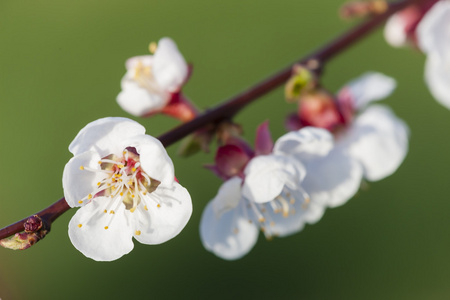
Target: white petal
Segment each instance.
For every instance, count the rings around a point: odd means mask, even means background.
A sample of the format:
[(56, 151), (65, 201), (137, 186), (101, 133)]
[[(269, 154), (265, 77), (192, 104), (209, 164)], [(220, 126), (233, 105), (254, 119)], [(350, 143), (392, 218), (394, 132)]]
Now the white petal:
[(242, 179), (238, 177), (233, 177), (228, 180), (222, 184), (216, 196), (212, 201), (212, 205), (214, 212), (218, 216), (224, 212), (234, 209), (238, 205), (241, 200), (241, 191)]
[(167, 103), (169, 99), (169, 95), (164, 93), (151, 93), (134, 82), (130, 82), (125, 89), (121, 91), (117, 97), (117, 102), (122, 109), (131, 114), (135, 116), (143, 116), (149, 113), (156, 112), (164, 108)]
[(297, 131), (290, 132), (284, 135), (277, 140), (274, 146), (274, 154), (287, 155), (291, 155), (301, 162), (306, 162), (315, 158), (327, 155), (333, 147), (333, 137), (327, 130), (313, 127), (306, 127)]
[(343, 88), (347, 90), (348, 88), (354, 102), (354, 107), (356, 110), (360, 110), (367, 106), (371, 102), (383, 99), (390, 95), (396, 87), (396, 81), (392, 78), (380, 73), (372, 72), (368, 72), (350, 82)]
[(121, 155), (126, 145), (122, 144), (124, 139), (138, 135), (143, 135), (145, 132), (145, 128), (135, 121), (129, 119), (116, 117), (105, 118), (99, 119), (88, 124), (81, 130), (69, 146), (69, 151), (76, 155), (80, 154), (87, 151), (97, 151), (102, 158), (110, 154)]
[(93, 172), (86, 170), (80, 170), (81, 166), (95, 169), (99, 169), (98, 161), (102, 158), (95, 152), (89, 151), (73, 157), (65, 166), (63, 173), (63, 183), (64, 195), (67, 202), (71, 207), (77, 207), (83, 205), (78, 202), (99, 188), (96, 183), (101, 181), (104, 177), (101, 172)]
[[(149, 194), (145, 201), (145, 204), (141, 202), (137, 210), (133, 213), (127, 210), (127, 213), (136, 218), (137, 221), (134, 226), (135, 232), (134, 237), (140, 242), (146, 244), (159, 244), (168, 241), (180, 233), (187, 223), (192, 213), (192, 203), (191, 198), (187, 190), (179, 184), (175, 182), (171, 189), (159, 186), (154, 192)], [(148, 210), (145, 210), (144, 206), (147, 205)], [(159, 201), (160, 207), (156, 206)], [(137, 230), (141, 234), (136, 234)]]
[(407, 36), (405, 30), (405, 24), (401, 15), (399, 14), (394, 14), (388, 19), (384, 28), (384, 36), (386, 40), (391, 46), (396, 47), (401, 47), (407, 45)]
[(267, 202), (273, 200), (276, 196), (280, 195), (285, 185), (295, 185), (300, 183), (305, 173), (303, 166), (298, 162), (295, 159), (283, 156), (269, 155), (259, 156), (254, 158), (249, 162), (244, 171), (245, 179), (242, 189), (242, 195), (251, 201), (258, 203)]
[(417, 27), (417, 36), (419, 47), (425, 52), (429, 54), (431, 53), (438, 52), (442, 57), (447, 56), (450, 49), (450, 1), (438, 1), (425, 15)]
[(174, 180), (174, 166), (164, 147), (158, 139), (148, 135), (142, 135), (133, 137), (124, 141), (125, 144), (130, 147), (135, 147), (140, 156), (140, 162), (143, 169), (150, 177), (159, 181), (164, 185), (168, 187), (171, 187)]
[[(234, 260), (240, 258), (249, 252), (256, 243), (258, 236), (258, 228), (246, 218), (243, 210), (245, 209), (243, 199), (239, 198), (230, 200), (230, 202), (240, 201), (239, 205), (227, 211), (217, 214), (214, 208), (215, 199), (209, 202), (203, 212), (200, 223), (200, 237), (205, 248), (221, 258), (229, 260)], [(240, 191), (240, 185), (239, 181), (233, 181), (233, 183), (229, 184), (227, 189), (221, 189), (222, 193), (221, 197), (226, 197), (225, 190), (230, 192), (229, 198), (237, 197), (235, 191)], [(235, 188), (231, 189), (233, 184)]]
[(353, 124), (339, 142), (348, 147), (350, 155), (359, 161), (362, 165), (364, 169), (364, 177), (370, 181), (377, 181), (392, 174), (399, 167), (406, 155), (408, 150), (408, 144), (409, 130), (406, 124), (393, 113), (389, 108), (379, 105), (373, 105), (355, 119)]
[(427, 58), (425, 68), (425, 80), (434, 98), (439, 102), (446, 107), (450, 109), (450, 56), (448, 60), (442, 60), (440, 56), (434, 54), (430, 54)]
[(362, 176), (362, 166), (358, 161), (344, 153), (340, 147), (332, 150), (327, 156), (309, 161), (305, 165), (307, 174), (302, 185), (309, 194), (313, 203), (319, 203), (331, 207), (335, 207), (345, 203), (356, 194), (359, 189)]
[[(98, 261), (111, 261), (119, 258), (133, 249), (132, 234), (132, 229), (131, 224), (125, 215), (125, 206), (121, 204), (114, 214), (107, 214), (102, 211), (109, 208), (110, 198), (102, 197), (97, 197), (95, 200), (78, 210), (69, 223), (69, 237), (73, 245), (86, 256)], [(104, 228), (108, 225), (108, 229)]]
[(162, 38), (158, 43), (158, 47), (154, 55), (153, 68), (153, 72), (156, 80), (161, 89), (171, 92), (177, 91), (186, 79), (188, 72), (188, 67), (184, 59), (173, 40), (169, 38)]

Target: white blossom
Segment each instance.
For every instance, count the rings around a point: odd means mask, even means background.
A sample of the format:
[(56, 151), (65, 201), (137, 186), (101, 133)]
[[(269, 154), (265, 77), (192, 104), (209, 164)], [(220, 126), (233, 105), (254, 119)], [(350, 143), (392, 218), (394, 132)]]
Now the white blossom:
[[(275, 151), (272, 153), (253, 157), (244, 168), (242, 176), (235, 176), (228, 179), (221, 187), (215, 198), (209, 202), (203, 213), (200, 226), (200, 235), (205, 248), (222, 258), (230, 260), (237, 259), (248, 253), (255, 246), (260, 229), (268, 239), (290, 235), (302, 230), (306, 223), (315, 223), (323, 216), (324, 206), (316, 202), (314, 198), (309, 196), (302, 183), (306, 174), (304, 167), (301, 162), (292, 157), (281, 155)], [(308, 143), (305, 147), (305, 152), (318, 153), (328, 152), (332, 145), (332, 137), (326, 130), (313, 128), (301, 129), (300, 134), (304, 134)], [(278, 140), (275, 145), (289, 143), (289, 139)]]
[(104, 118), (93, 122), (84, 127), (70, 144), (69, 149), (74, 156), (65, 166), (63, 176), (63, 185), (65, 198), (70, 207), (81, 207), (69, 222), (69, 237), (74, 246), (86, 256), (98, 261), (111, 261), (119, 258), (133, 249), (133, 237), (143, 244), (160, 244), (174, 237), (183, 229), (190, 217), (192, 210), (192, 205), (189, 192), (175, 181), (173, 164), (162, 145), (157, 139), (145, 134), (145, 128), (131, 120), (123, 118)]
[(122, 79), (121, 84), (122, 90), (117, 97), (117, 101), (122, 109), (135, 116), (144, 116), (162, 110), (170, 101), (174, 93), (177, 93), (188, 77), (188, 66), (173, 40), (169, 38), (162, 38), (159, 42), (154, 55), (136, 56), (127, 60), (126, 65), (127, 72)]

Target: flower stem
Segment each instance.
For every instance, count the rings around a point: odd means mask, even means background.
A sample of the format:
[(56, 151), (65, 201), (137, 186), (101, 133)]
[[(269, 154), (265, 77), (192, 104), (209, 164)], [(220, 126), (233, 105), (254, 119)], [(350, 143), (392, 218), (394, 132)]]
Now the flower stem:
[[(265, 94), (273, 90), (288, 80), (291, 75), (293, 64), (281, 70), (277, 73), (267, 78), (232, 98), (201, 114), (194, 119), (160, 136), (159, 139), (163, 145), (167, 147), (208, 124), (217, 123), (231, 118), (243, 108)], [(390, 3), (388, 9), (383, 13), (372, 17), (344, 33), (333, 40), (297, 61), (296, 63), (304, 64), (310, 61), (315, 61), (321, 65), (340, 53), (366, 36), (383, 23), (389, 16), (411, 4), (415, 3), (420, 5), (430, 0), (402, 0), (396, 2)], [(62, 198), (45, 209), (34, 215), (37, 215), (50, 226), (52, 222), (70, 208), (64, 198)], [(24, 223), (29, 219), (26, 218), (15, 223), (0, 229), (0, 240), (8, 237), (24, 230)]]

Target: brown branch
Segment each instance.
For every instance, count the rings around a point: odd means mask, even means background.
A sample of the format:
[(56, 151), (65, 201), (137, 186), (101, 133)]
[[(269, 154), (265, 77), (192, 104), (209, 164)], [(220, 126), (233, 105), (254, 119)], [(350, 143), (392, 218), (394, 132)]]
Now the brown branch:
[[(166, 147), (178, 141), (197, 130), (211, 123), (218, 123), (223, 120), (232, 118), (236, 113), (246, 106), (265, 94), (273, 90), (285, 82), (290, 77), (293, 64), (292, 64), (236, 96), (201, 114), (196, 118), (160, 136), (159, 139)], [(356, 43), (383, 23), (389, 16), (413, 3), (422, 4), (430, 0), (403, 0), (394, 3), (390, 3), (388, 8), (383, 14), (377, 15), (358, 25), (306, 56), (295, 62), (302, 64), (315, 60), (322, 64), (329, 60), (350, 46)], [(70, 208), (63, 197), (52, 205), (36, 214), (45, 222), (50, 226), (54, 220)], [(0, 230), (0, 240), (19, 232), (24, 231), (24, 223), (29, 219), (25, 218)]]
[(160, 136), (159, 139), (166, 147), (178, 141), (184, 137), (210, 123), (217, 123), (225, 119), (231, 118), (240, 110), (260, 97), (278, 87), (289, 79), (294, 64), (304, 64), (310, 61), (315, 60), (322, 64), (329, 60), (347, 48), (360, 40), (379, 26), (383, 24), (388, 17), (405, 7), (414, 3), (423, 4), (429, 0), (404, 0), (388, 4), (389, 8), (382, 14), (377, 15), (360, 24), (334, 39), (328, 43), (302, 58), (295, 63), (290, 65), (236, 96), (229, 99), (215, 107), (206, 111), (193, 120), (178, 127)]

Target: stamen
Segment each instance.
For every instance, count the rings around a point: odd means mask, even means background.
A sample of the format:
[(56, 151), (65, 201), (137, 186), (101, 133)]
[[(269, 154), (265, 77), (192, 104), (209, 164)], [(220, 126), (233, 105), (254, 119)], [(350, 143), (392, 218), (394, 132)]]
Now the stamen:
[(285, 218), (289, 216), (289, 205), (287, 201), (287, 200), (280, 196), (277, 196), (276, 199), (277, 200), (279, 201), (282, 207), (283, 217), (285, 217)]
[(156, 52), (157, 48), (157, 43), (155, 42), (151, 42), (149, 45), (149, 51), (152, 55), (153, 54)]
[(260, 212), (258, 208), (256, 207), (255, 203), (251, 202), (253, 201), (247, 201), (250, 203), (251, 207), (257, 218), (260, 223), (264, 223), (265, 222), (265, 218), (264, 217)]
[(135, 232), (136, 233), (134, 234), (139, 236), (141, 233), (141, 231), (140, 230), (136, 230)]
[(79, 200), (78, 203), (81, 204), (84, 202), (81, 200)]
[(107, 226), (105, 226), (104, 229), (106, 230), (110, 227)]
[(78, 224), (78, 227), (81, 228), (82, 226), (82, 224)]
[(79, 170), (80, 168), (80, 170), (84, 170), (84, 166), (80, 166)]

